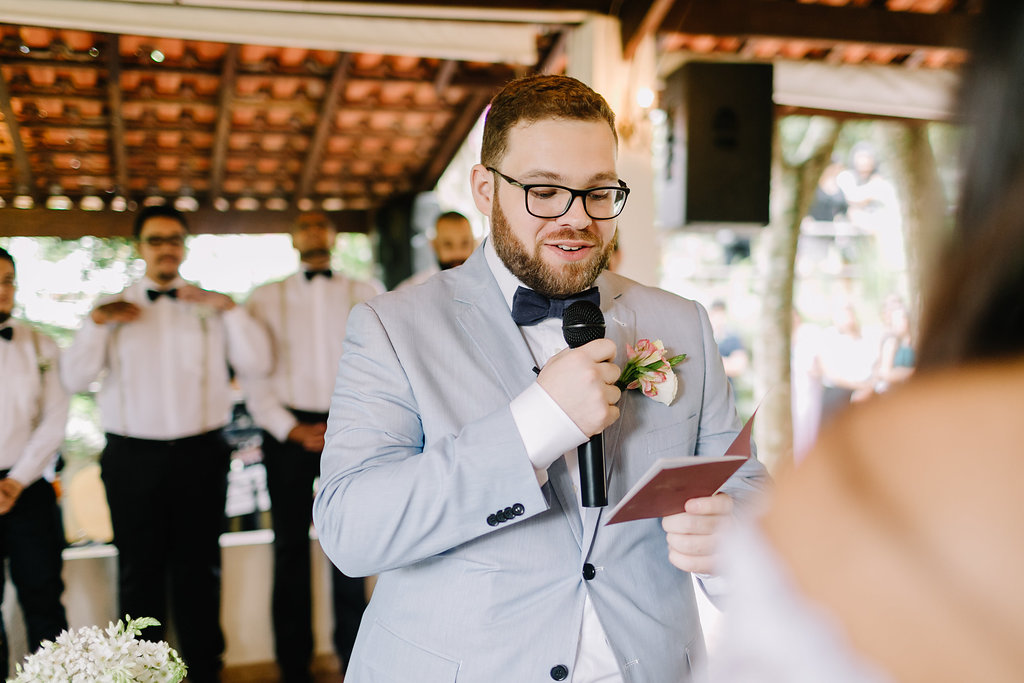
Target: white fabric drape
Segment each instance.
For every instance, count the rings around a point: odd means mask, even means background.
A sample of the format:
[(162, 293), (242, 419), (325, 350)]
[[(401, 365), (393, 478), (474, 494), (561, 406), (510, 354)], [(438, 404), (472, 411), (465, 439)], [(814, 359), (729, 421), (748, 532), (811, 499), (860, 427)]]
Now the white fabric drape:
[(414, 7), (399, 16), (392, 7), (387, 13), (366, 3), (258, 2), (254, 0), (133, 0), (0, 0), (0, 21), (14, 24), (222, 42), (414, 56), (531, 65), (537, 62), (536, 39), (539, 24), (580, 22), (586, 13), (532, 12), (532, 17), (522, 12), (497, 11), (492, 15), (478, 9), (465, 14), (449, 11), (426, 14)]

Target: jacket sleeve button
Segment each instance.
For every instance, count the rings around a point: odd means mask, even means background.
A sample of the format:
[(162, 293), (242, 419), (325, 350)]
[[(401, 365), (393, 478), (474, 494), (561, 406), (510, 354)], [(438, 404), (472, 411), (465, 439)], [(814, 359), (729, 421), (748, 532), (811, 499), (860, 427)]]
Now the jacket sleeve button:
[(493, 526), (497, 526), (499, 523), (499, 521), (495, 515), (491, 513), (486, 520), (488, 525)]
[(517, 516), (521, 516), (525, 511), (524, 507), (521, 503), (517, 503), (512, 506), (512, 510), (513, 514)]
[(561, 681), (565, 680), (568, 676), (568, 668), (565, 666), (560, 664), (553, 667), (550, 672), (551, 678), (557, 681)]

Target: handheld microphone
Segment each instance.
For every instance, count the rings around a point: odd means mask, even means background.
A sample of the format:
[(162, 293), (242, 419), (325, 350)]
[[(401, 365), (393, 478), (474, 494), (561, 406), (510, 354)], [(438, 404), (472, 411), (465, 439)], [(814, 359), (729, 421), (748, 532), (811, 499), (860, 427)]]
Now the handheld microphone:
[[(602, 507), (607, 505), (607, 488), (603, 448), (603, 434), (599, 433), (590, 437), (589, 441), (578, 447), (578, 456), (582, 505), (586, 507)], [(587, 300), (580, 300), (569, 305), (565, 310), (563, 316), (563, 337), (570, 348), (577, 348), (585, 344), (605, 336), (605, 322), (599, 306)]]

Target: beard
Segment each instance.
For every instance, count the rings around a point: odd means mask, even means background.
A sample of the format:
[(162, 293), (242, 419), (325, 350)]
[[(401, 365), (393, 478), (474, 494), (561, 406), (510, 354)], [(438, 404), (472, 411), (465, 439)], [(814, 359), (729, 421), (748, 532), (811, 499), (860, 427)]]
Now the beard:
[(331, 256), (331, 252), (328, 248), (321, 247), (311, 248), (304, 251), (300, 252), (300, 260), (305, 261), (313, 259), (329, 258)]
[(465, 258), (460, 260), (438, 261), (438, 265), (440, 270), (447, 270), (461, 265), (465, 262)]
[(590, 232), (568, 229), (549, 234), (550, 238), (588, 241), (596, 250), (587, 260), (566, 263), (557, 269), (544, 262), (541, 255), (542, 245), (535, 244), (532, 255), (525, 246), (514, 235), (495, 192), (491, 220), (491, 232), (497, 254), (509, 270), (526, 286), (550, 298), (564, 298), (590, 288), (608, 264), (615, 244), (614, 239), (603, 245), (600, 236)]

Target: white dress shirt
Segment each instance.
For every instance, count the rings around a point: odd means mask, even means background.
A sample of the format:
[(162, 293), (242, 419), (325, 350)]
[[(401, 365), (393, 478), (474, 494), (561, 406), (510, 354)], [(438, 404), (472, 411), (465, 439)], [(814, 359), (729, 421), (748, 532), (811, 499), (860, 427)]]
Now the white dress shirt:
[(26, 487), (38, 480), (52, 463), (56, 452), (63, 443), (70, 399), (60, 384), (58, 371), (59, 349), (51, 338), (19, 322), (11, 321), (13, 336), (10, 341), (0, 340), (0, 374), (4, 378), (0, 385), (0, 469), (9, 469), (9, 476)]
[[(512, 401), (510, 408), (528, 455), (542, 485), (547, 481), (547, 467), (563, 455), (573, 484), (582, 519), (584, 513), (579, 486), (579, 469), (576, 447), (587, 441), (587, 437), (540, 385), (534, 383)], [(579, 645), (573, 669), (572, 683), (622, 683), (622, 677), (613, 652), (588, 595), (585, 600)], [(519, 327), (539, 369), (553, 356), (568, 347), (563, 337), (561, 319), (549, 318), (535, 325)], [(485, 258), (511, 311), (513, 298), (517, 288), (524, 285), (506, 268), (488, 238), (484, 246)]]
[(155, 440), (171, 440), (193, 436), (223, 427), (230, 421), (232, 402), (227, 363), (239, 373), (261, 374), (269, 369), (269, 343), (261, 328), (240, 306), (224, 313), (206, 306), (165, 297), (150, 302), (145, 291), (185, 286), (180, 278), (164, 288), (145, 277), (118, 294), (101, 298), (100, 304), (124, 299), (141, 307), (141, 315), (134, 322), (97, 324), (87, 317), (70, 348), (66, 349), (60, 375), (68, 392), (86, 391), (97, 378), (103, 382), (97, 394), (104, 431), (124, 436)]
[(320, 413), (328, 413), (339, 361), (341, 357), (348, 313), (357, 304), (368, 300), (385, 290), (380, 283), (355, 281), (335, 271), (330, 279), (319, 275), (307, 280), (304, 272), (299, 272), (283, 280), (264, 285), (253, 291), (246, 305), (249, 314), (265, 328), (271, 341), (273, 361), (269, 376), (239, 375), (246, 395), (247, 407), (255, 422), (282, 443), (298, 422), (287, 408)]

